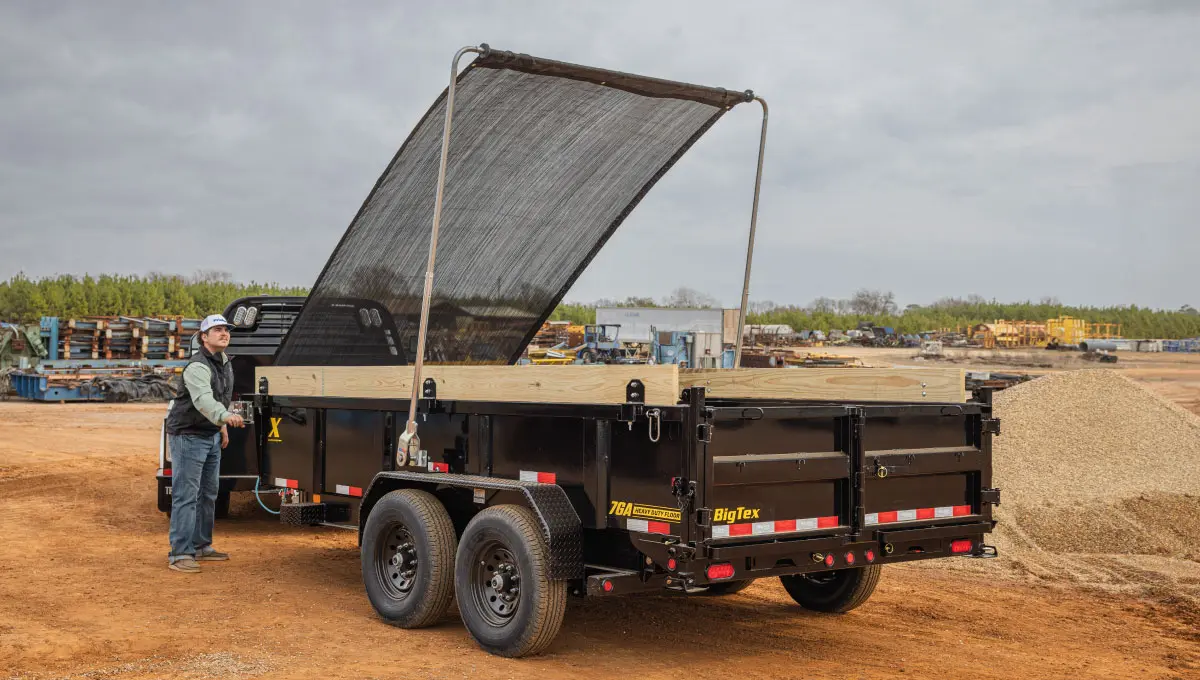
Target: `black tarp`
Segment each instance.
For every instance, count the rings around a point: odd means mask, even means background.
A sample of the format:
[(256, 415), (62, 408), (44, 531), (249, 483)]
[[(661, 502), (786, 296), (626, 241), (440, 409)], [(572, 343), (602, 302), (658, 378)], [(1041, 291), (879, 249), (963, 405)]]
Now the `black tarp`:
[[(458, 80), (425, 360), (436, 363), (512, 363), (598, 251), (647, 192), (726, 110), (747, 99), (747, 94), (574, 65), (507, 52), (490, 51), (463, 70)], [(442, 141), (446, 95), (444, 91), (401, 147), (358, 212), (322, 272), (275, 361), (281, 365), (350, 365), (411, 364), (414, 357)]]

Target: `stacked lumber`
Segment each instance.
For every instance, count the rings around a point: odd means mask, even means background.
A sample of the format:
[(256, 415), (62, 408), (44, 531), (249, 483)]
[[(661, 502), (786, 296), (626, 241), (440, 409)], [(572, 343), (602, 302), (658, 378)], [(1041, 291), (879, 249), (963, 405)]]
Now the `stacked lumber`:
[[(96, 317), (77, 319), (46, 319), (51, 323), (57, 323), (57, 357), (64, 359), (83, 360), (90, 359), (121, 360), (125, 359), (144, 360), (170, 360), (187, 358), (190, 339), (199, 329), (200, 321), (179, 316), (163, 317)], [(42, 335), (47, 342), (52, 338), (48, 324), (43, 322)]]

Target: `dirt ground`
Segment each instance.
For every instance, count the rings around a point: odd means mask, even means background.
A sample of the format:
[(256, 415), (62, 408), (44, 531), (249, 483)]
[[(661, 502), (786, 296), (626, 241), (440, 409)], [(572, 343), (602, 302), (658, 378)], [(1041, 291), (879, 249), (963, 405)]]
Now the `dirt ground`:
[[(526, 660), (499, 660), (476, 649), (453, 610), (439, 626), (417, 632), (394, 629), (376, 618), (361, 588), (355, 535), (330, 528), (286, 528), (242, 499), (231, 520), (217, 523), (217, 544), (234, 555), (229, 563), (206, 564), (198, 576), (167, 571), (167, 521), (155, 508), (153, 476), (162, 406), (34, 404), (9, 400), (0, 406), (0, 678), (217, 678), (294, 677), (369, 678), (543, 677), (962, 678), (1200, 678), (1200, 603), (1176, 592), (1150, 587), (1139, 593), (1103, 592), (1070, 582), (1037, 579), (992, 560), (954, 566), (947, 560), (889, 568), (870, 603), (840, 617), (807, 613), (793, 604), (776, 580), (761, 581), (740, 594), (723, 598), (646, 596), (571, 601), (562, 633), (546, 655)], [(1152, 356), (1117, 364), (1132, 376), (1195, 411), (1200, 407), (1200, 357)], [(909, 364), (912, 350), (860, 350), (876, 361)]]

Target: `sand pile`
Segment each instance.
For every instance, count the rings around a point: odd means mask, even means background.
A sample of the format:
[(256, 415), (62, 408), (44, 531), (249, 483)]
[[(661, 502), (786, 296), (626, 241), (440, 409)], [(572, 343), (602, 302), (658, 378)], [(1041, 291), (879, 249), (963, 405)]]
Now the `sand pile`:
[(1044, 577), (1064, 577), (1097, 584), (1178, 586), (1185, 592), (1200, 594), (1200, 418), (1110, 370), (1079, 370), (1050, 375), (997, 393), (995, 403), (1003, 434), (994, 440), (994, 483), (1003, 490), (995, 542), (1014, 567)]

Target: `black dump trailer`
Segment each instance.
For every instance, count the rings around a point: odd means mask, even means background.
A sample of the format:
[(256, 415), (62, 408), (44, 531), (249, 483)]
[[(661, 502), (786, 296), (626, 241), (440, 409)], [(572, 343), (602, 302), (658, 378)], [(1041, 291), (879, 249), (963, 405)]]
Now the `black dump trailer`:
[(275, 397), (267, 384), (259, 398), (264, 478), (296, 494), (283, 508), (284, 521), (299, 524), (333, 523), (360, 531), (362, 574), (369, 600), (384, 619), (406, 628), (436, 622), (455, 597), (464, 623), (481, 646), (494, 653), (515, 656), (538, 652), (550, 642), (562, 621), (567, 596), (606, 596), (665, 589), (731, 594), (760, 578), (777, 577), (800, 606), (822, 612), (845, 612), (862, 604), (872, 593), (883, 565), (922, 559), (995, 554), (985, 540), (1000, 493), (991, 486), (991, 438), (998, 429), (989, 404), (871, 404), (709, 400), (698, 386), (684, 391), (677, 406), (648, 408), (632, 396), (628, 403), (591, 405), (444, 401), (436, 398), (436, 383), (426, 383), (433, 396), (419, 400), (422, 451), (411, 459), (396, 447), (408, 400)]
[[(886, 564), (945, 557), (995, 555), (985, 541), (1000, 492), (992, 487), (991, 439), (1000, 431), (987, 400), (967, 401), (961, 371), (942, 400), (913, 372), (892, 375), (873, 394), (770, 389), (733, 395), (707, 385), (723, 378), (681, 380), (677, 366), (511, 367), (580, 274), (646, 193), (719, 118), (741, 102), (761, 103), (763, 119), (750, 232), (751, 253), (766, 132), (766, 102), (752, 93), (678, 83), (498, 51), (483, 45), (456, 54), (451, 84), (413, 131), (364, 202), (298, 311), (273, 355), (233, 359), (255, 369), (253, 385), (239, 378), (238, 393), (255, 424), (244, 433), (240, 471), (285, 496), (279, 515), (286, 524), (339, 526), (358, 531), (363, 582), (371, 604), (385, 621), (406, 629), (432, 625), (456, 602), (464, 624), (481, 648), (510, 658), (538, 653), (551, 643), (563, 622), (567, 597), (602, 597), (665, 589), (715, 595), (735, 593), (757, 579), (777, 576), (799, 606), (819, 612), (846, 612), (868, 600)], [(869, 382), (864, 369), (734, 369), (733, 382), (836, 372), (835, 385)], [(246, 327), (233, 335), (251, 347), (260, 329)], [(582, 398), (571, 389), (584, 383), (601, 387)], [(742, 309), (746, 307), (751, 267), (747, 254)], [(231, 304), (265, 309), (271, 298)], [(459, 74), (458, 59), (470, 52), (477, 57)]]

